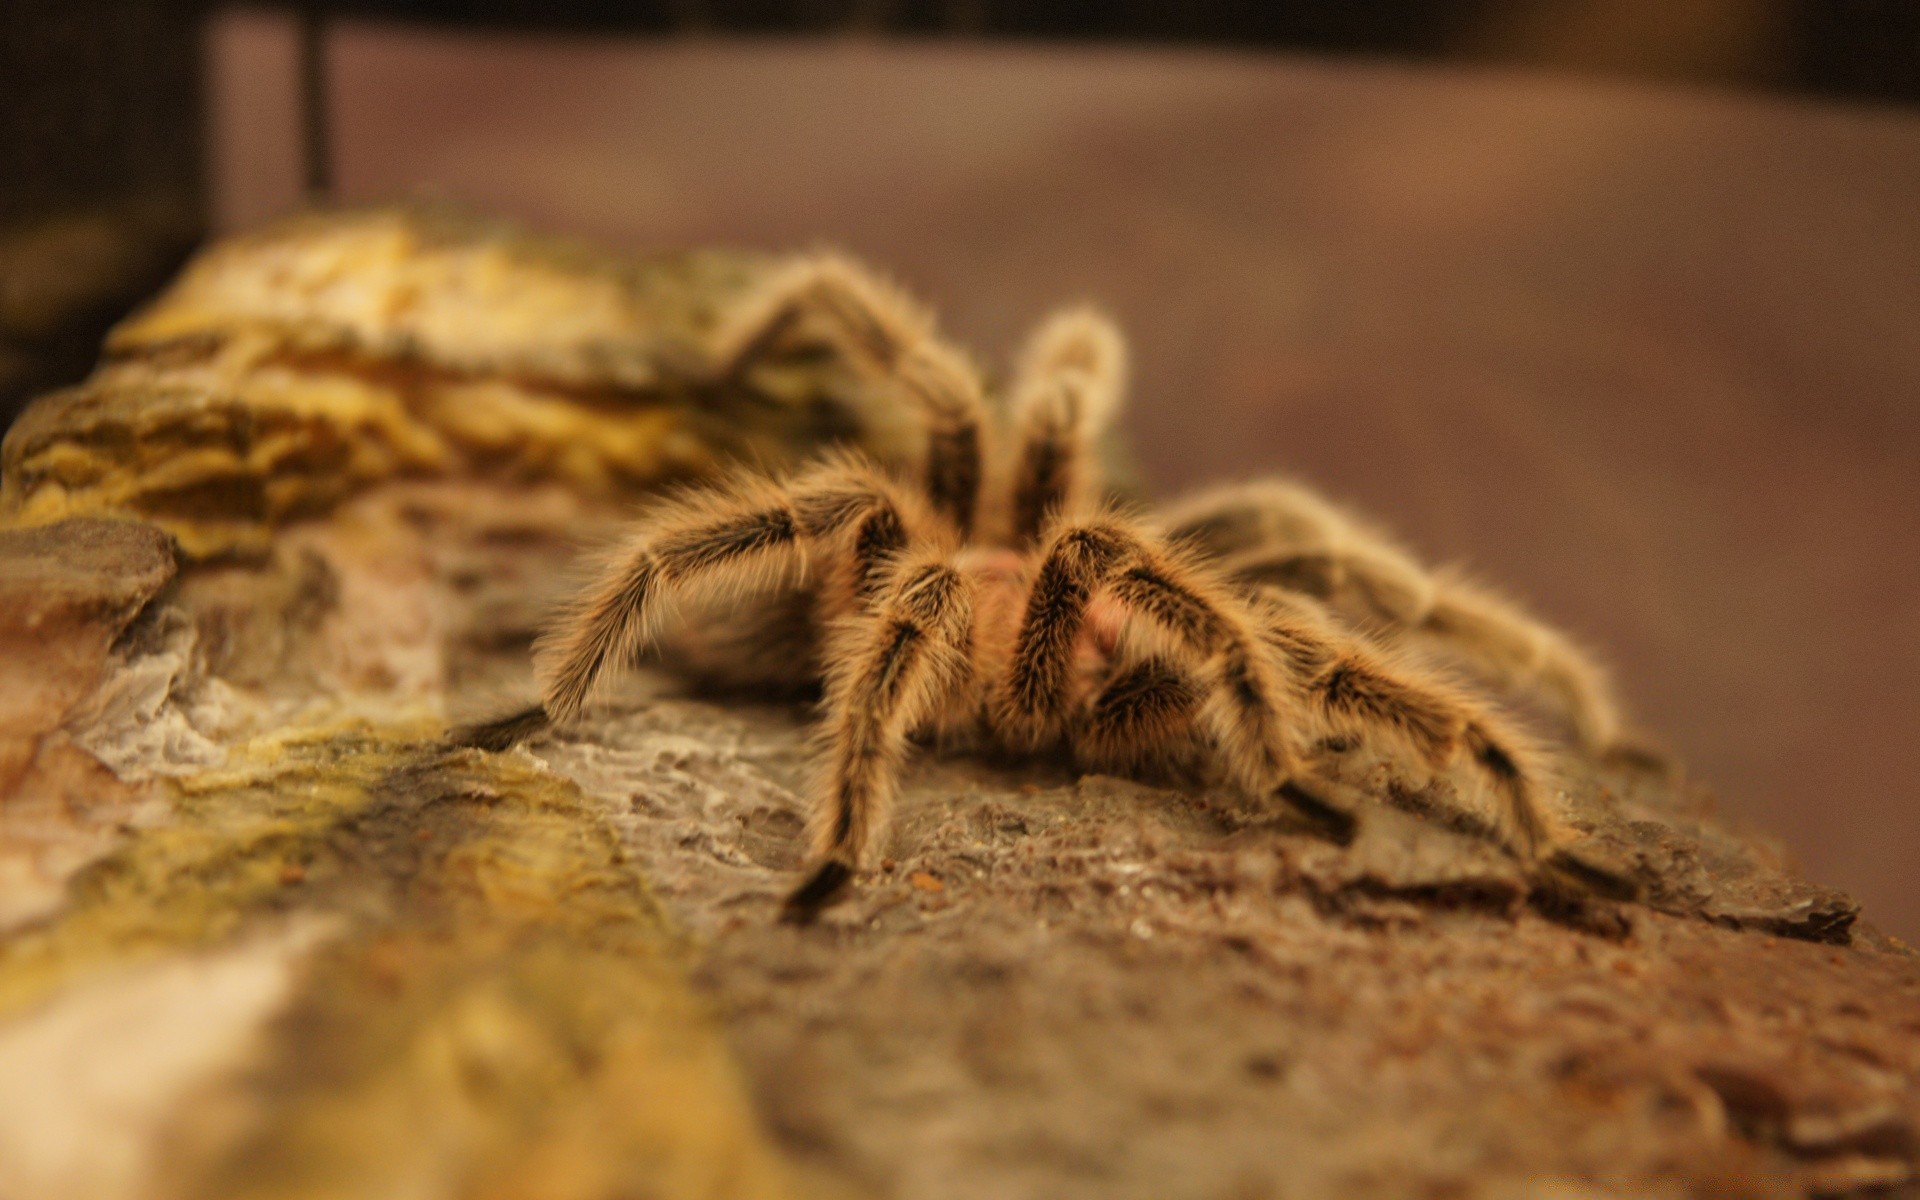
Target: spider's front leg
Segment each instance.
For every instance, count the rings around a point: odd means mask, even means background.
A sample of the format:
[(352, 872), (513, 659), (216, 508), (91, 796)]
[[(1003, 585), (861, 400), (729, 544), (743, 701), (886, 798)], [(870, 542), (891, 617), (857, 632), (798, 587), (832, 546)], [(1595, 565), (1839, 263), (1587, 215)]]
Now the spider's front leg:
[(805, 924), (845, 886), (884, 827), (911, 736), (970, 677), (975, 593), (973, 580), (938, 554), (913, 556), (898, 564), (870, 610), (845, 628), (830, 651), (819, 774), (814, 791), (809, 831), (815, 867), (786, 901), (784, 917)]
[(1276, 665), (1243, 607), (1205, 576), (1153, 546), (1143, 534), (1117, 519), (1099, 519), (1056, 526), (1036, 573), (1010, 663), (994, 706), (1003, 736), (1016, 745), (1038, 746), (1067, 733), (1078, 684), (1075, 660), (1096, 594), (1103, 592), (1161, 632), (1173, 652), (1195, 664), (1202, 691), (1197, 723), (1218, 744), (1233, 782), (1260, 797), (1280, 793), (1298, 772), (1297, 733), (1282, 722), (1282, 714), (1294, 705), (1289, 682)]
[(870, 467), (845, 458), (829, 462), (786, 485), (742, 475), (729, 484), (692, 491), (667, 506), (624, 546), (542, 637), (536, 651), (536, 672), (543, 684), (540, 707), (455, 733), (457, 743), (499, 751), (553, 723), (576, 716), (608, 672), (628, 662), (653, 636), (663, 613), (690, 593), (746, 595), (819, 558), (845, 557), (845, 581), (824, 581), (851, 590), (844, 607), (861, 602), (876, 586), (886, 564), (916, 533), (940, 543), (952, 539), (912, 496)]

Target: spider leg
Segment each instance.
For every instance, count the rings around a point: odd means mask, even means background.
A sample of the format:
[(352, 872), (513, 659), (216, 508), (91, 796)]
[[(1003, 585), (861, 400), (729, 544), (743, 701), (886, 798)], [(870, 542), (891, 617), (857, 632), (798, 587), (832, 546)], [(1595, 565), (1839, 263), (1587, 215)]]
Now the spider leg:
[(852, 600), (869, 593), (888, 559), (906, 545), (910, 527), (930, 528), (927, 516), (915, 512), (911, 497), (886, 481), (879, 473), (844, 460), (831, 462), (785, 486), (744, 476), (728, 486), (690, 492), (621, 551), (542, 638), (535, 655), (545, 711), (554, 722), (575, 716), (609, 669), (625, 663), (651, 637), (663, 609), (696, 587), (740, 594), (760, 590), (810, 561), (810, 549), (845, 549)]
[(927, 429), (925, 480), (930, 500), (967, 536), (975, 519), (981, 483), (984, 405), (978, 373), (964, 356), (937, 336), (931, 317), (907, 296), (851, 260), (831, 253), (806, 256), (774, 274), (734, 311), (715, 336), (711, 351), (715, 371), (723, 377), (735, 377), (802, 327), (824, 340), (852, 367), (877, 383), (905, 391), (925, 417)]
[(1114, 674), (1093, 697), (1087, 709), (1077, 741), (1077, 751), (1082, 760), (1108, 766), (1136, 767), (1192, 728), (1204, 698), (1203, 690), (1190, 674), (1166, 657), (1150, 656)]
[(1072, 656), (1095, 592), (1103, 591), (1161, 634), (1176, 657), (1195, 665), (1204, 696), (1196, 723), (1214, 740), (1230, 780), (1253, 796), (1276, 796), (1323, 817), (1345, 811), (1303, 765), (1303, 742), (1329, 736), (1390, 750), (1387, 759), (1403, 778), (1409, 770), (1431, 775), (1465, 765), (1491, 800), (1472, 787), (1457, 788), (1456, 808), (1444, 815), (1491, 834), (1517, 855), (1532, 861), (1562, 838), (1560, 827), (1543, 803), (1544, 760), (1517, 731), (1467, 693), (1386, 658), (1301, 605), (1268, 601), (1257, 613), (1205, 570), (1110, 519), (1056, 528), (1036, 578), (1000, 699), (1001, 719), (1013, 734), (1037, 742), (1054, 730), (1072, 691)]
[(816, 866), (786, 902), (786, 919), (805, 923), (844, 886), (881, 831), (892, 806), (897, 777), (912, 735), (970, 675), (974, 598), (973, 580), (935, 553), (902, 561), (873, 606), (846, 629), (827, 680), (820, 774), (815, 787), (809, 834)]
[[(1115, 674), (1092, 699), (1078, 738), (1077, 757), (1084, 763), (1101, 768), (1137, 769), (1145, 762), (1166, 760), (1170, 750), (1178, 753), (1180, 741), (1190, 737), (1207, 693), (1200, 682), (1169, 659), (1154, 655)], [(1345, 845), (1357, 832), (1357, 790), (1317, 771), (1310, 780), (1290, 779), (1276, 789), (1279, 797), (1319, 827), (1330, 838)]]
[(1539, 622), (1514, 603), (1453, 573), (1438, 575), (1435, 601), (1419, 627), (1421, 632), (1457, 646), (1498, 681), (1509, 686), (1533, 686), (1546, 693), (1565, 714), (1582, 746), (1598, 751), (1612, 750), (1623, 746), (1619, 705), (1605, 671), (1566, 635)]
[(1094, 442), (1110, 423), (1120, 401), (1126, 372), (1125, 343), (1109, 319), (1089, 309), (1070, 309), (1052, 316), (1035, 332), (1022, 356), (1009, 397), (1012, 431), (1016, 446), (1012, 478), (1006, 489), (1008, 544), (1020, 549), (1035, 543), (1050, 516), (1059, 511), (1084, 511), (1097, 501), (1101, 483)]
[(1001, 726), (1011, 742), (1038, 745), (1063, 732), (1074, 689), (1074, 658), (1095, 592), (1104, 591), (1160, 631), (1178, 654), (1195, 662), (1205, 686), (1198, 722), (1219, 747), (1233, 781), (1255, 795), (1271, 795), (1294, 776), (1297, 762), (1296, 733), (1284, 727), (1280, 714), (1295, 708), (1287, 681), (1264, 646), (1246, 608), (1220, 585), (1151, 546), (1145, 537), (1123, 522), (1106, 518), (1060, 525), (1053, 531), (1030, 593), (1012, 658), (996, 699)]
[(1467, 691), (1413, 664), (1396, 660), (1336, 626), (1305, 602), (1268, 596), (1257, 607), (1263, 637), (1294, 674), (1317, 724), (1339, 741), (1393, 745), (1399, 752), (1389, 757), (1402, 778), (1418, 763), (1433, 774), (1469, 770), (1491, 801), (1483, 803), (1472, 788), (1454, 788), (1456, 811), (1447, 814), (1471, 827), (1491, 834), (1521, 857), (1531, 860), (1548, 853), (1568, 836), (1542, 795), (1551, 776), (1546, 757), (1513, 723)]
[(1211, 490), (1171, 506), (1164, 521), (1168, 539), (1193, 546), (1217, 562), (1237, 582), (1273, 585), (1309, 594), (1327, 602), (1348, 602), (1366, 617), (1396, 625), (1417, 624), (1431, 607), (1435, 586), (1425, 570), (1396, 543), (1309, 489), (1289, 481), (1275, 479)]
[(458, 727), (448, 736), (452, 745), (497, 752), (501, 752), (546, 730), (551, 723), (543, 706), (536, 705), (487, 722)]
[(1602, 669), (1567, 637), (1510, 602), (1451, 573), (1429, 573), (1389, 537), (1304, 487), (1280, 479), (1216, 490), (1175, 506), (1166, 522), (1170, 537), (1192, 544), (1220, 562), (1230, 577), (1247, 585), (1269, 585), (1314, 596), (1383, 626), (1385, 631), (1426, 640), (1455, 653), (1497, 687), (1542, 695), (1564, 715), (1580, 745), (1597, 752), (1614, 748), (1620, 741), (1619, 705)]

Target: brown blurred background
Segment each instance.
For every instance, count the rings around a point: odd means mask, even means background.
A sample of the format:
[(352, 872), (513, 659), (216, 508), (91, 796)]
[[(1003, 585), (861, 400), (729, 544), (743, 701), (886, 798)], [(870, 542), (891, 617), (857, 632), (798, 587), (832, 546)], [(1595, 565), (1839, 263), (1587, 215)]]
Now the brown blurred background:
[[(1920, 110), (1920, 4), (1649, 0), (1193, 6), (1002, 6), (983, 0), (822, 5), (422, 3), (210, 11), (204, 63), (172, 101), (205, 131), (192, 181), (149, 185), (225, 229), (298, 207), (315, 184), (346, 203), (431, 195), (636, 250), (716, 241), (781, 249), (836, 242), (894, 270), (969, 343), (999, 355), (1053, 302), (1093, 297), (1118, 313), (1137, 345), (1132, 439), (1156, 491), (1279, 469), (1381, 515), (1431, 558), (1464, 560), (1605, 651), (1643, 726), (1677, 750), (1735, 817), (1780, 833), (1816, 877), (1854, 891), (1881, 926), (1920, 941), (1920, 760), (1910, 728), (1920, 714)], [(837, 32), (798, 40), (718, 38), (739, 30)]]

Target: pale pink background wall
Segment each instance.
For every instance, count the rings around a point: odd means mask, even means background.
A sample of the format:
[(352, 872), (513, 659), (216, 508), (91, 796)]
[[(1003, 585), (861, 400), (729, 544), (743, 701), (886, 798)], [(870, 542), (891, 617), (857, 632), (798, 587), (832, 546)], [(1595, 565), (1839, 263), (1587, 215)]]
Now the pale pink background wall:
[[(435, 194), (623, 247), (844, 245), (899, 272), (968, 343), (1000, 353), (1052, 302), (1090, 296), (1116, 310), (1136, 340), (1139, 386), (1129, 426), (1150, 481), (1161, 491), (1274, 469), (1295, 472), (1381, 515), (1430, 556), (1467, 561), (1607, 651), (1638, 714), (1718, 791), (1728, 812), (1782, 834), (1817, 877), (1854, 891), (1880, 925), (1920, 941), (1920, 382), (1920, 116), (1577, 80), (1206, 53), (812, 43), (758, 45), (474, 37), (346, 25), (331, 41), (340, 195), (350, 202)], [(238, 15), (215, 29), (217, 192), (223, 222), (241, 225), (293, 204), (291, 39), (272, 19)]]

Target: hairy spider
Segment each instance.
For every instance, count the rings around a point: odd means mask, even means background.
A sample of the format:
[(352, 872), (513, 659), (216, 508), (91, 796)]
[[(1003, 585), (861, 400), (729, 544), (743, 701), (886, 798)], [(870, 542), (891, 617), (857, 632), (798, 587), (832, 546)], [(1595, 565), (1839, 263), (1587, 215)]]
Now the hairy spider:
[[(1553, 758), (1483, 694), (1430, 666), (1420, 647), (1448, 649), (1494, 686), (1534, 690), (1559, 706), (1582, 743), (1607, 748), (1618, 723), (1603, 677), (1564, 637), (1465, 581), (1429, 573), (1382, 535), (1305, 489), (1278, 481), (1227, 489), (1179, 503), (1156, 520), (1109, 504), (1094, 443), (1118, 409), (1127, 365), (1121, 335), (1092, 310), (1065, 310), (1044, 322), (1026, 345), (1003, 403), (990, 407), (977, 369), (936, 334), (931, 316), (894, 288), (843, 258), (816, 254), (778, 272), (725, 319), (711, 346), (716, 377), (738, 379), (754, 362), (802, 344), (825, 347), (925, 419), (925, 457), (908, 479), (848, 450), (784, 478), (746, 470), (658, 505), (542, 638), (535, 656), (542, 706), (463, 733), (466, 743), (495, 749), (580, 712), (600, 681), (644, 650), (681, 643), (678, 665), (711, 678), (823, 684), (818, 774), (810, 798), (811, 868), (785, 904), (788, 917), (805, 921), (846, 885), (880, 837), (909, 748), (925, 735), (1021, 750), (1064, 749), (1090, 769), (1137, 771), (1172, 762), (1199, 763), (1251, 796), (1286, 804), (1339, 833), (1350, 831), (1356, 804), (1383, 790), (1493, 841), (1532, 868), (1563, 864), (1571, 835), (1554, 810)], [(663, 637), (665, 617), (689, 603), (725, 606), (728, 616), (697, 636)]]

